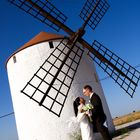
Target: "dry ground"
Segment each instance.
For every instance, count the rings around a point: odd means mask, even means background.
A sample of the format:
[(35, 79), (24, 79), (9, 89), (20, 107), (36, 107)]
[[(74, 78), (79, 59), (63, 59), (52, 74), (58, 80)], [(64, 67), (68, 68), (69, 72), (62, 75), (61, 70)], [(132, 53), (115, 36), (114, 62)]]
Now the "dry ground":
[(116, 126), (121, 125), (127, 123), (132, 122), (136, 120), (140, 119), (140, 111), (137, 112), (133, 111), (134, 112), (123, 116), (114, 118), (113, 121), (114, 125)]

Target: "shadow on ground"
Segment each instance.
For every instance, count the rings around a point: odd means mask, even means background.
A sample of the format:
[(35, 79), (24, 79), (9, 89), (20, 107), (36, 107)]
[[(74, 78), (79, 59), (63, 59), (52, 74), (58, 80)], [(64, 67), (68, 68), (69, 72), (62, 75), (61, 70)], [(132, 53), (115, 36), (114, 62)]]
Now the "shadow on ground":
[(112, 134), (112, 137), (116, 137), (122, 135), (126, 133), (129, 133), (134, 130), (138, 128), (140, 128), (140, 122), (136, 122), (136, 123), (128, 125), (129, 126), (125, 126), (121, 128), (116, 130), (115, 133)]

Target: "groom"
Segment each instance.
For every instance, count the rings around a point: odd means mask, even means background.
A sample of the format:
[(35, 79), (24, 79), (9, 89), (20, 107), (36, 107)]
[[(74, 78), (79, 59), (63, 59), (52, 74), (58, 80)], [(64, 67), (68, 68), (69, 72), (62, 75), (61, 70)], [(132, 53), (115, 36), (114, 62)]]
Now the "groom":
[(95, 132), (99, 131), (103, 137), (104, 139), (105, 140), (112, 140), (112, 139), (109, 133), (108, 128), (103, 125), (106, 120), (106, 116), (103, 110), (103, 108), (102, 103), (100, 98), (96, 93), (92, 91), (92, 87), (89, 85), (85, 85), (83, 89), (83, 93), (85, 96), (89, 96), (90, 97), (90, 101), (94, 108), (93, 107), (92, 114), (93, 126), (93, 130), (94, 132), (97, 131)]

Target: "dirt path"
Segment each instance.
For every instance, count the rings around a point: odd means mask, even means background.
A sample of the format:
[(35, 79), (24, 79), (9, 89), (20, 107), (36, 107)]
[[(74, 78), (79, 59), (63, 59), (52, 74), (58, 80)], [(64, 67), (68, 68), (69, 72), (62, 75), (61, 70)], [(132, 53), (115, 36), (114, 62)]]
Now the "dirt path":
[(129, 130), (128, 132), (114, 138), (112, 139), (115, 140), (140, 140), (140, 120), (136, 120), (138, 121), (131, 122), (120, 126), (116, 127), (117, 130), (125, 128)]

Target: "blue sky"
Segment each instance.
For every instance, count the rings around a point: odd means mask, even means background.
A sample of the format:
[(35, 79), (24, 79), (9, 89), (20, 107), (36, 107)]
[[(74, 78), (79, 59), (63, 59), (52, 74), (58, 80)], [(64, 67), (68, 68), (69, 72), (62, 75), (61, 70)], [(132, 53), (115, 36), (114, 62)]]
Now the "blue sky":
[[(87, 31), (84, 37), (90, 44), (96, 39), (118, 55), (125, 60), (134, 67), (138, 65), (140, 66), (140, 55), (139, 56), (140, 48), (140, 0), (108, 0), (110, 8), (105, 15), (97, 27), (94, 31), (87, 27)], [(0, 0), (0, 40), (1, 44), (0, 59), (0, 86), (1, 84), (0, 93), (0, 116), (13, 112), (12, 102), (10, 92), (8, 81), (7, 72), (5, 67), (5, 63), (8, 57), (16, 50), (21, 46), (32, 38), (41, 31), (56, 33), (54, 30), (43, 24), (12, 5), (5, 0)], [(109, 78), (101, 81), (105, 94), (111, 113), (113, 117), (120, 116), (125, 114), (130, 113), (134, 110), (140, 110), (140, 101), (139, 103), (140, 95), (139, 93), (140, 89), (140, 84), (135, 93), (134, 98), (130, 98), (118, 85), (116, 85), (112, 79)], [(85, 0), (53, 0), (51, 1), (69, 17), (66, 23), (69, 26), (74, 30), (77, 30), (81, 26), (83, 22), (78, 16), (81, 8), (85, 1)], [(18, 140), (15, 122), (14, 115), (11, 115), (0, 119), (0, 139), (7, 140)], [(99, 75), (100, 79), (106, 77), (106, 74), (97, 66), (97, 71)], [(136, 69), (140, 71), (140, 67)], [(61, 30), (60, 34), (63, 33)]]

